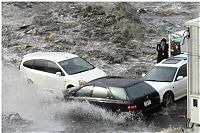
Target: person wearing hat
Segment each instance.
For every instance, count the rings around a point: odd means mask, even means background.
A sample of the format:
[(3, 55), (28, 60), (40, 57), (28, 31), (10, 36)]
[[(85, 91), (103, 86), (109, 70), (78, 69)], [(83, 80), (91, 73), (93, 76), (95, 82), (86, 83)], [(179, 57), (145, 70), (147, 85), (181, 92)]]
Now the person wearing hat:
[(161, 62), (163, 59), (167, 59), (168, 57), (168, 50), (169, 46), (166, 42), (166, 40), (164, 37), (158, 45), (157, 43), (157, 53), (158, 51), (157, 58), (157, 63)]

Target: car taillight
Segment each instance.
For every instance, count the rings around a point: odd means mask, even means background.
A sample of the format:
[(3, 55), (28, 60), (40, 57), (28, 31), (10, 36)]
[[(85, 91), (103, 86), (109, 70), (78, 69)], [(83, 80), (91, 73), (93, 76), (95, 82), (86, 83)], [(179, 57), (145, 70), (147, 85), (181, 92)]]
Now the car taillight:
[(131, 103), (128, 107), (128, 112), (133, 112), (137, 110), (137, 106), (132, 104)]

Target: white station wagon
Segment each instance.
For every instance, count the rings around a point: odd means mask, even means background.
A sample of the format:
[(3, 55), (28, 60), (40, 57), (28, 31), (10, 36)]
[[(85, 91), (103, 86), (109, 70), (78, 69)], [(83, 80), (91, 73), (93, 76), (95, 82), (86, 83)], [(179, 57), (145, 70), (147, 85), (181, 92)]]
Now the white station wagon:
[(142, 76), (146, 76), (144, 78), (144, 82), (145, 82), (152, 86), (160, 95), (161, 102), (165, 104), (166, 105), (187, 95), (187, 55), (181, 54), (183, 55), (179, 55), (172, 58), (166, 59), (161, 62), (157, 64), (145, 75)]
[(81, 58), (76, 55), (62, 52), (35, 52), (37, 53), (33, 53), (25, 55), (20, 65), (20, 70), (23, 74), (26, 79), (30, 82), (32, 82), (52, 92), (54, 92), (60, 95), (61, 93), (67, 91), (65, 90), (71, 87), (77, 87), (83, 84), (84, 83), (100, 77), (106, 76), (105, 72), (95, 67), (85, 60)]

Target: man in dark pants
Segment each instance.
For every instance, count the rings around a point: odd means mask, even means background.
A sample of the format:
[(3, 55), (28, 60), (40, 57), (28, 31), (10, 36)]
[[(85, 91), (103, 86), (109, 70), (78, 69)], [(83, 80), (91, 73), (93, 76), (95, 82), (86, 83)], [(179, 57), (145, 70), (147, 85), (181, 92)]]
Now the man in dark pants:
[(168, 50), (169, 46), (166, 42), (166, 40), (164, 37), (158, 45), (157, 43), (157, 53), (158, 51), (157, 59), (157, 63), (161, 62), (163, 59), (167, 59), (168, 57)]

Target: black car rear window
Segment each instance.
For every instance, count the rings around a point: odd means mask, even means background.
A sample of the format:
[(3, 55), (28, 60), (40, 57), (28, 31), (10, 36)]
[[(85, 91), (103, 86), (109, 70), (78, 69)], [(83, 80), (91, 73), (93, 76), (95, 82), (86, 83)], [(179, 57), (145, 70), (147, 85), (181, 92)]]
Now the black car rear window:
[(119, 100), (128, 100), (127, 94), (126, 93), (124, 89), (124, 88), (113, 87), (109, 87), (109, 89), (111, 93), (114, 98), (114, 99)]
[(131, 86), (126, 89), (128, 95), (131, 100), (133, 100), (144, 96), (152, 93), (155, 92), (155, 89), (151, 86), (143, 81), (142, 81), (140, 82), (139, 82)]

